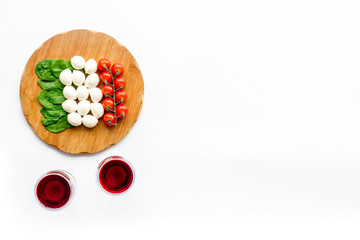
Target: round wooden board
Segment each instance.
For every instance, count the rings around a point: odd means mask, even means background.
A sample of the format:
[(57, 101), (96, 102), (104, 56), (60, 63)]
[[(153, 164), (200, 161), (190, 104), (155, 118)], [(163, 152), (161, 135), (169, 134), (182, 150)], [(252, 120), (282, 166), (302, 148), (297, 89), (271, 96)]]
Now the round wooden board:
[[(20, 92), (21, 105), (25, 117), (34, 131), (42, 140), (64, 152), (75, 154), (86, 153), (93, 153), (101, 151), (115, 144), (125, 137), (132, 128), (138, 117), (142, 106), (144, 90), (144, 85), (142, 75), (137, 62), (129, 51), (115, 39), (103, 33), (86, 30), (75, 30), (63, 33), (54, 36), (41, 45), (32, 55), (28, 61), (25, 68), (21, 79)], [(38, 78), (35, 72), (35, 67), (39, 61), (50, 58), (57, 59), (70, 59), (75, 55), (82, 56), (87, 60), (91, 58), (98, 60), (102, 58), (107, 58), (113, 63), (118, 62), (123, 64), (125, 69), (123, 76), (127, 82), (125, 89), (128, 97), (125, 104), (129, 107), (129, 112), (126, 118), (119, 120), (117, 127), (107, 127), (100, 118), (99, 123), (93, 129), (89, 129), (83, 126), (72, 128), (59, 133), (52, 133), (46, 130), (41, 121), (43, 117), (40, 111), (42, 107), (37, 100), (38, 93), (42, 90), (37, 83)]]

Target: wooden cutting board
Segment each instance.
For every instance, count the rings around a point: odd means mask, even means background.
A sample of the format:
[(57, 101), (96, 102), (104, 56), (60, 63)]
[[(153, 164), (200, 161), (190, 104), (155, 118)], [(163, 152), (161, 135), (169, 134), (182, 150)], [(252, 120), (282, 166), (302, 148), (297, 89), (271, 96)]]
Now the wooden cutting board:
[[(63, 33), (54, 36), (42, 44), (32, 55), (28, 61), (25, 68), (21, 79), (20, 92), (21, 105), (25, 117), (33, 130), (42, 140), (64, 152), (75, 154), (86, 153), (93, 153), (101, 151), (115, 144), (125, 137), (136, 122), (142, 107), (144, 88), (143, 78), (137, 62), (128, 50), (114, 38), (103, 33), (86, 30), (75, 30)], [(99, 123), (92, 129), (88, 129), (82, 125), (59, 133), (52, 133), (46, 130), (41, 121), (43, 117), (40, 111), (42, 107), (37, 100), (38, 93), (42, 90), (37, 83), (38, 78), (35, 72), (35, 67), (39, 61), (50, 58), (57, 59), (66, 59), (70, 60), (74, 56), (82, 56), (87, 60), (91, 58), (98, 60), (102, 58), (107, 58), (113, 63), (117, 62), (123, 64), (125, 69), (123, 76), (126, 81), (126, 86), (124, 89), (127, 94), (127, 99), (125, 103), (129, 109), (129, 114), (123, 119), (119, 119), (117, 127), (107, 127), (100, 118)], [(101, 83), (98, 87), (102, 87)]]

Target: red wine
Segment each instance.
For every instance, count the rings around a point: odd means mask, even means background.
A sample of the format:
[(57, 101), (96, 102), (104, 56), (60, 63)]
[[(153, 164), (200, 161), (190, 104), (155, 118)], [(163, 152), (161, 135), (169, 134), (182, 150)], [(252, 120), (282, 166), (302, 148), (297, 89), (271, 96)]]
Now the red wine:
[(127, 190), (131, 185), (133, 181), (133, 172), (130, 166), (125, 161), (121, 160), (123, 158), (114, 156), (116, 157), (111, 157), (105, 160), (100, 164), (99, 169), (99, 181), (102, 188), (108, 192), (113, 193), (121, 193)]
[[(50, 208), (54, 208), (54, 209), (63, 207), (69, 200), (71, 195), (71, 188), (69, 182), (69, 177), (61, 172), (50, 172), (38, 182), (36, 189), (36, 195), (38, 199), (45, 207)], [(67, 181), (66, 176), (68, 179)]]

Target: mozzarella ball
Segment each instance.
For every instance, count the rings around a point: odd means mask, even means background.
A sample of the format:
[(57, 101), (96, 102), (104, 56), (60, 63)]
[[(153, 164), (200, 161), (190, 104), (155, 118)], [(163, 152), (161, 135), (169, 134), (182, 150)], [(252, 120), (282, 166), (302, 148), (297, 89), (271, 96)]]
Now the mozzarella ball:
[(97, 70), (97, 63), (94, 59), (90, 59), (86, 62), (85, 67), (85, 71), (87, 74), (91, 74), (96, 72)]
[(79, 56), (75, 56), (71, 58), (71, 64), (74, 68), (80, 70), (78, 69), (83, 69), (85, 65), (85, 59), (83, 57)]
[(83, 72), (76, 70), (74, 70), (72, 74), (72, 82), (77, 86), (83, 85), (83, 84), (85, 81), (85, 76)]
[(82, 116), (83, 116), (89, 113), (90, 109), (90, 102), (87, 100), (82, 100), (84, 101), (80, 101), (78, 104), (78, 113)]
[(101, 90), (99, 88), (95, 87), (93, 89), (92, 87), (89, 91), (91, 99), (93, 102), (97, 103), (101, 100), (103, 95)]
[(86, 79), (85, 82), (85, 86), (91, 88), (92, 88), (96, 87), (99, 83), (99, 78), (98, 74), (94, 73), (90, 74)]
[(79, 113), (74, 112), (69, 114), (68, 113), (67, 118), (68, 122), (73, 126), (80, 126), (82, 122), (82, 119)]
[(62, 104), (62, 108), (68, 113), (72, 113), (77, 111), (77, 105), (76, 101), (72, 100), (65, 100)]
[(72, 86), (65, 86), (63, 90), (63, 94), (66, 99), (71, 100), (75, 100), (77, 97), (77, 93), (74, 87)]
[(93, 116), (97, 118), (97, 119), (103, 116), (104, 112), (104, 109), (101, 103), (91, 103), (90, 105), (90, 109)]
[(98, 119), (95, 117), (91, 115), (85, 115), (84, 117), (83, 115), (82, 122), (84, 125), (85, 126), (89, 128), (92, 128), (96, 126), (98, 122)]
[(77, 97), (79, 101), (86, 100), (89, 96), (89, 89), (86, 87), (82, 85), (78, 87), (77, 90)]
[(70, 86), (72, 83), (72, 73), (70, 69), (68, 68), (66, 69), (61, 72), (59, 77), (60, 81), (63, 85)]

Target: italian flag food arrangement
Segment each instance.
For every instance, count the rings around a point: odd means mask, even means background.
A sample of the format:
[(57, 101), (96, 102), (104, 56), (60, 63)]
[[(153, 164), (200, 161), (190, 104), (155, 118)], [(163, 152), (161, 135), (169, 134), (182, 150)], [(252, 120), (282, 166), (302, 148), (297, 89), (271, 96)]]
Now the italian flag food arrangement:
[[(108, 59), (102, 59), (97, 62), (93, 59), (86, 60), (80, 56), (73, 56), (71, 60), (55, 59), (46, 59), (39, 62), (34, 70), (39, 78), (38, 83), (42, 89), (36, 98), (43, 107), (40, 111), (43, 116), (42, 123), (47, 131), (54, 133), (62, 132), (67, 129), (83, 125), (88, 128), (92, 128), (96, 126), (101, 118), (108, 127), (113, 127), (117, 125), (118, 120), (127, 117), (128, 109), (125, 103), (127, 95), (124, 89), (126, 82), (122, 75), (124, 72), (124, 68), (122, 64), (118, 63), (111, 64)], [(102, 89), (98, 88), (100, 80), (104, 83)], [(99, 77), (97, 72), (101, 72)]]

